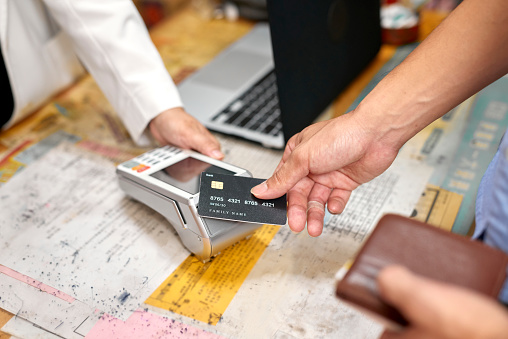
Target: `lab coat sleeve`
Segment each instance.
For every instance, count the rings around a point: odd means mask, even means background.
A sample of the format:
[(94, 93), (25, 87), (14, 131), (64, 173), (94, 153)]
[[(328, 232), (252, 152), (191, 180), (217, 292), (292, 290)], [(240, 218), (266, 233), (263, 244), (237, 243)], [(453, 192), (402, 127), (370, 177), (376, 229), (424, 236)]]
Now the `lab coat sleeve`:
[(149, 121), (166, 109), (183, 106), (176, 87), (167, 71), (159, 54), (152, 42), (144, 23), (132, 1), (128, 0), (43, 0), (50, 12), (60, 26), (72, 39), (76, 53), (123, 121), (133, 140), (139, 145), (146, 145), (149, 141), (146, 131)]

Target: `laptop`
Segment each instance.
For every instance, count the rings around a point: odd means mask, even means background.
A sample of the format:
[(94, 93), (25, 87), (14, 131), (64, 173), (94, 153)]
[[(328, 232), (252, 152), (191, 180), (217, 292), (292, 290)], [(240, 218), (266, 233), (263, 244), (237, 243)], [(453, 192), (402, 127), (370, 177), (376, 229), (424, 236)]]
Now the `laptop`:
[(338, 95), (368, 64), (377, 54), (381, 45), (380, 14), (380, 0), (324, 0), (306, 1), (284, 0), (268, 0), (267, 5), (269, 21), (257, 23), (251, 31), (224, 50), (209, 63), (189, 76), (177, 86), (186, 110), (210, 130), (251, 140), (269, 148), (282, 149), (291, 137), (312, 123), (332, 102)]

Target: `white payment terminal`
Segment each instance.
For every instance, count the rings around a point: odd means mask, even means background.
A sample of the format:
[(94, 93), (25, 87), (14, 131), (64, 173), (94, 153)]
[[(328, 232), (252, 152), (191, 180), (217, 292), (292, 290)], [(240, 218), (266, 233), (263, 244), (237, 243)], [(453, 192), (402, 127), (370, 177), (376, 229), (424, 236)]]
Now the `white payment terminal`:
[(195, 152), (168, 146), (164, 146), (142, 154), (117, 166), (116, 172), (118, 177), (120, 187), (131, 197), (145, 204), (161, 214), (170, 222), (179, 235), (185, 247), (203, 261), (207, 261), (225, 248), (247, 237), (260, 227), (260, 224), (205, 218), (201, 218), (198, 213), (200, 174), (206, 172), (252, 177), (251, 173), (246, 170), (206, 156)]

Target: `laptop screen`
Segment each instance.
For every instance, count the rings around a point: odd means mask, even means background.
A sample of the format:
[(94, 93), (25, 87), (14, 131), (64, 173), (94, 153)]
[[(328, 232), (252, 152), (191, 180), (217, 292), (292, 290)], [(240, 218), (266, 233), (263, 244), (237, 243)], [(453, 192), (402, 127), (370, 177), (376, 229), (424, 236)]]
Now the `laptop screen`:
[(279, 99), (284, 137), (286, 141), (313, 122), (366, 66), (377, 54), (381, 45), (380, 12), (380, 0), (314, 0), (310, 1), (296, 0), (268, 0), (267, 5)]

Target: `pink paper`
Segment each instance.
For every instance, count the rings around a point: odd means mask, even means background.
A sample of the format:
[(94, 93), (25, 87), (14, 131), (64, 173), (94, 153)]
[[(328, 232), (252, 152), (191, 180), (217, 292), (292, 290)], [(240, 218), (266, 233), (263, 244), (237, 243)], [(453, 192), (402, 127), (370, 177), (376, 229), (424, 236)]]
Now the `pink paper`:
[(0, 273), (2, 273), (17, 280), (27, 284), (36, 288), (42, 291), (50, 294), (69, 303), (75, 302), (75, 298), (69, 295), (43, 283), (20, 273), (0, 264)]
[(221, 339), (226, 339), (219, 335), (210, 333), (206, 331), (192, 327), (171, 319), (164, 317), (139, 309), (130, 316), (126, 322), (105, 314), (95, 325), (85, 338), (101, 339), (130, 338), (194, 338)]

